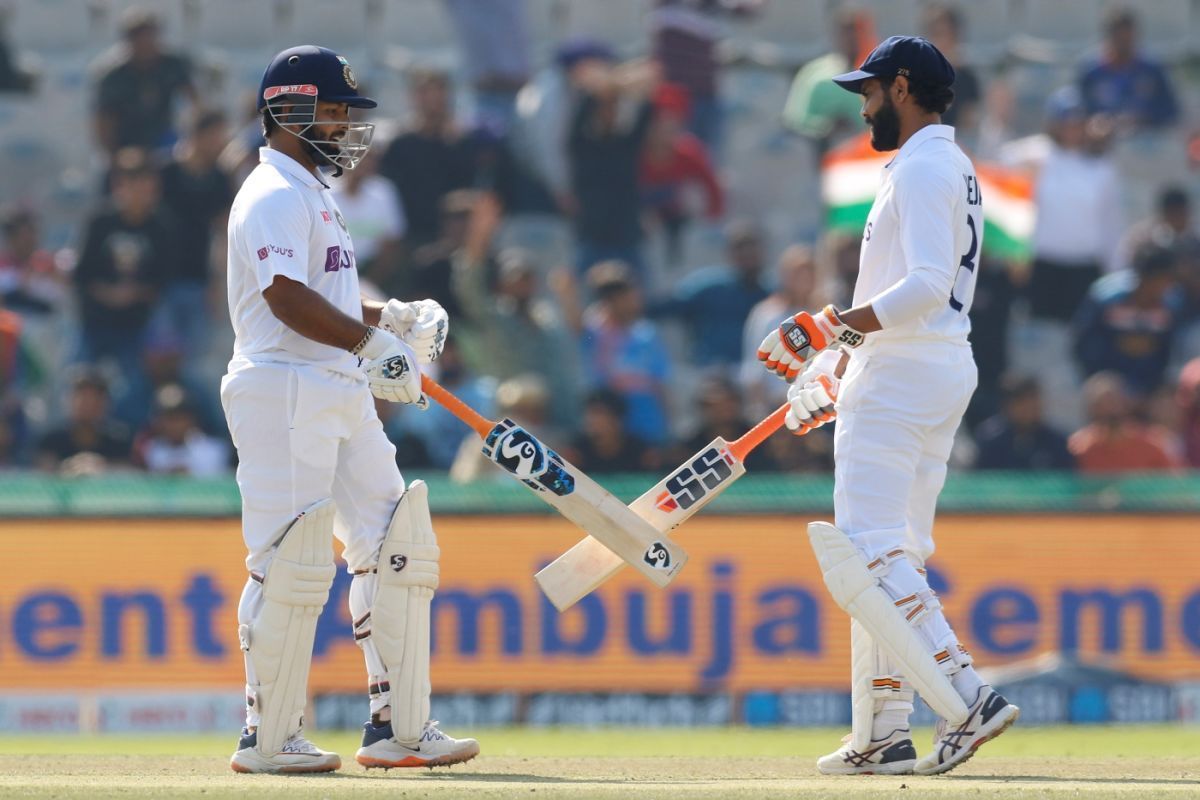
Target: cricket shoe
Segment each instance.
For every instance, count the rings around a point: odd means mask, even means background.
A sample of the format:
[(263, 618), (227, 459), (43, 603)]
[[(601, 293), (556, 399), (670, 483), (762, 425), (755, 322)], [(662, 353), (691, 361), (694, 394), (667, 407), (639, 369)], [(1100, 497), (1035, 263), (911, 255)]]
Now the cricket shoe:
[(301, 731), (294, 734), (285, 741), (280, 752), (273, 755), (265, 755), (256, 750), (257, 732), (249, 733), (244, 728), (237, 749), (231, 759), (231, 767), (236, 772), (245, 773), (298, 774), (333, 772), (341, 767), (341, 759), (337, 754), (320, 749), (303, 737)]
[(820, 773), (828, 775), (898, 775), (911, 774), (916, 761), (916, 754), (909, 729), (897, 729), (882, 740), (872, 740), (868, 748), (860, 752), (851, 747), (851, 735), (844, 736), (842, 746), (836, 751), (818, 759), (817, 766)]
[(967, 718), (961, 725), (951, 727), (945, 719), (939, 720), (935, 729), (933, 752), (919, 760), (914, 768), (914, 773), (920, 775), (933, 775), (946, 772), (969, 759), (982, 744), (995, 738), (1017, 721), (1020, 710), (989, 686), (984, 685), (979, 689), (974, 703), (970, 706)]
[(357, 762), (367, 768), (379, 767), (383, 768), (426, 767), (446, 766), (471, 760), (480, 753), (479, 743), (473, 739), (455, 739), (440, 731), (437, 720), (428, 720), (418, 740), (409, 746), (394, 739), (392, 727), (390, 721), (376, 727), (369, 722), (364, 725), (363, 743), (356, 755)]

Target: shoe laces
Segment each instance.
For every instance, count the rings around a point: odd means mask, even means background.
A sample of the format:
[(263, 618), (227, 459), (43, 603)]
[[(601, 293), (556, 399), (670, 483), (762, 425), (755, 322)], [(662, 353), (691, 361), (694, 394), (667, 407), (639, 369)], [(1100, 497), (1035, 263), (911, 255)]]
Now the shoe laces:
[(428, 720), (425, 724), (419, 741), (432, 741), (447, 740), (450, 738), (438, 728), (439, 721), (435, 720)]
[(314, 755), (319, 753), (319, 749), (302, 735), (302, 732), (297, 732), (288, 738), (284, 743), (281, 750), (282, 753), (288, 753)]

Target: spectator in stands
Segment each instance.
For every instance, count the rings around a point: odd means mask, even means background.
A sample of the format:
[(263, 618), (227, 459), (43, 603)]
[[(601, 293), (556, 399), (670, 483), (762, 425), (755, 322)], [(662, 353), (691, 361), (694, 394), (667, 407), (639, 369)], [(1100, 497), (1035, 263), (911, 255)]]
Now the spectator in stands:
[(199, 424), (195, 412), (182, 387), (174, 384), (160, 388), (155, 396), (155, 409), (148, 432), (135, 443), (134, 450), (139, 462), (152, 474), (182, 475), (200, 478), (218, 477), (229, 473), (230, 451), (227, 443), (205, 433)]
[(831, 38), (835, 45), (834, 50), (811, 61), (800, 68), (792, 82), (782, 115), (785, 126), (814, 142), (818, 160), (831, 148), (847, 137), (862, 132), (861, 97), (840, 89), (831, 79), (855, 68), (866, 55), (866, 48), (874, 47), (875, 39), (870, 12), (842, 7), (834, 15), (834, 24)]
[(692, 212), (688, 202), (689, 189), (703, 190), (705, 197), (705, 215), (711, 220), (718, 220), (724, 212), (724, 192), (702, 142), (682, 127), (687, 118), (689, 101), (685, 90), (676, 85), (663, 83), (659, 86), (654, 99), (655, 111), (642, 154), (639, 175), (642, 200), (643, 219), (649, 226), (663, 231), (667, 265), (678, 268), (683, 262), (682, 237)]
[(454, 116), (453, 88), (449, 74), (438, 69), (418, 68), (409, 72), (408, 83), (413, 119), (391, 142), (382, 155), (378, 173), (395, 184), (408, 224), (406, 239), (414, 249), (438, 238), (441, 203), (447, 194), (458, 189), (494, 190), (510, 207), (515, 195), (517, 178), (514, 160), (498, 131), (484, 124), (468, 131), (458, 125)]
[(417, 247), (438, 239), (443, 198), (451, 191), (472, 187), (474, 178), (465, 135), (454, 120), (451, 78), (445, 71), (419, 67), (408, 75), (409, 97), (414, 117), (411, 123), (393, 139), (383, 155), (379, 170), (381, 175), (393, 182), (399, 194), (408, 222), (408, 236), (412, 246)]
[(1171, 185), (1162, 189), (1157, 198), (1155, 214), (1130, 226), (1121, 240), (1118, 265), (1123, 268), (1131, 267), (1133, 254), (1143, 245), (1150, 242), (1171, 243), (1175, 248), (1200, 249), (1200, 239), (1193, 225), (1190, 199), (1186, 189), (1179, 185)]
[(542, 377), (550, 394), (550, 414), (556, 426), (572, 428), (577, 420), (580, 380), (577, 359), (577, 333), (580, 314), (576, 288), (567, 270), (557, 270), (553, 299), (546, 298), (547, 287), (532, 253), (519, 248), (507, 248), (498, 255), (494, 268), (489, 258), (495, 234), (502, 217), (498, 201), (490, 194), (482, 194), (474, 207), (464, 245), (454, 263), (454, 291), (462, 307), (464, 325), (455, 329), (475, 371), (502, 380), (532, 373)]
[(1115, 273), (1097, 281), (1079, 310), (1074, 322), (1074, 351), (1086, 376), (1106, 370), (1119, 374), (1128, 388), (1141, 398), (1146, 398), (1162, 385), (1170, 358), (1173, 342), (1179, 328), (1182, 303), (1177, 281), (1177, 254), (1171, 247), (1151, 242), (1142, 245), (1134, 255), (1132, 268)]
[[(568, 141), (569, 160), (573, 191), (578, 207), (575, 223), (578, 248), (577, 267), (582, 271), (602, 261), (617, 260), (630, 265), (638, 281), (644, 280), (644, 262), (640, 251), (642, 235), (639, 207), (638, 169), (642, 149), (654, 111), (649, 98), (658, 83), (658, 70), (651, 62), (634, 62), (613, 68), (593, 59), (576, 79), (583, 93), (573, 114)], [(626, 125), (624, 108), (628, 109), (632, 118)]]
[(360, 278), (368, 279), (386, 295), (398, 296), (400, 276), (399, 269), (407, 223), (402, 202), (393, 183), (377, 173), (379, 161), (370, 151), (354, 170), (346, 171), (342, 177), (333, 181), (332, 190), (354, 245)]
[(1090, 377), (1083, 386), (1084, 398), (1087, 404), (1088, 424), (1070, 436), (1068, 446), (1080, 470), (1089, 473), (1176, 469), (1182, 465), (1181, 457), (1174, 450), (1170, 430), (1140, 422), (1133, 412), (1131, 399), (1122, 378), (1114, 372), (1101, 372)]
[(1008, 349), (1012, 310), (1019, 291), (1014, 279), (1016, 268), (1009, 262), (991, 257), (985, 252), (980, 257), (972, 305), (969, 314), (971, 326), (970, 341), (979, 376), (977, 387), (964, 418), (968, 426), (973, 427), (1000, 411), (1000, 379), (1008, 371), (1009, 359)]
[(981, 470), (1067, 470), (1075, 468), (1074, 460), (1067, 449), (1067, 437), (1046, 424), (1043, 415), (1041, 391), (1035, 378), (1008, 373), (999, 382), (1003, 410), (980, 424), (974, 433), (978, 451), (975, 467)]
[(107, 53), (99, 67), (100, 76), (96, 86), (94, 112), (95, 135), (100, 146), (110, 157), (122, 148), (130, 146), (153, 150), (170, 148), (176, 141), (175, 113), (182, 99), (192, 103), (197, 99), (193, 81), (191, 64), (184, 56), (164, 50), (161, 43), (159, 19), (154, 11), (134, 6), (127, 9), (122, 18), (123, 45)]
[(628, 431), (625, 424), (626, 404), (621, 395), (610, 389), (599, 388), (589, 392), (583, 403), (582, 428), (567, 452), (566, 458), (586, 473), (594, 474), (644, 472), (655, 472), (660, 468), (661, 460), (656, 452), (639, 438)]
[(28, 388), (28, 375), (31, 371), (28, 345), (21, 316), (5, 309), (0, 300), (0, 449), (3, 453), (0, 463), (11, 465), (15, 462), (23, 461), (28, 435), (24, 405)]
[(506, 133), (511, 126), (515, 115), (516, 95), (530, 75), (530, 45), (525, 0), (445, 0), (445, 6), (454, 25), (460, 41), (463, 64), (473, 91), (479, 120)]
[(983, 95), (981, 83), (973, 67), (963, 61), (959, 46), (963, 30), (962, 13), (956, 5), (938, 2), (926, 6), (923, 13), (925, 37), (940, 50), (954, 68), (955, 78), (953, 86), (954, 99), (950, 107), (941, 116), (942, 123), (956, 127), (956, 138), (973, 141), (978, 126), (979, 108)]
[(807, 309), (821, 306), (816, 293), (817, 280), (815, 256), (811, 248), (799, 244), (787, 247), (779, 258), (777, 272), (777, 286), (774, 292), (753, 307), (747, 317), (742, 333), (740, 383), (746, 394), (747, 411), (755, 418), (761, 418), (786, 400), (787, 384), (764, 370), (757, 356), (758, 348), (765, 336), (779, 325), (784, 318), (800, 309)]
[(41, 318), (52, 314), (64, 303), (66, 290), (61, 276), (55, 265), (53, 254), (42, 247), (38, 215), (31, 209), (24, 207), (12, 207), (0, 214), (0, 234), (3, 238), (3, 248), (0, 252), (0, 305), (27, 317)]
[(34, 91), (36, 84), (36, 78), (35, 74), (21, 66), (12, 46), (8, 30), (8, 14), (9, 8), (0, 9), (0, 93), (29, 94)]
[(840, 308), (853, 306), (852, 296), (858, 273), (861, 244), (861, 235), (844, 230), (835, 230), (826, 233), (821, 240), (818, 252), (818, 272), (822, 280), (822, 294), (828, 296), (833, 304)]
[(1187, 363), (1181, 371), (1176, 396), (1176, 401), (1181, 419), (1181, 434), (1186, 462), (1191, 468), (1200, 468), (1200, 357), (1196, 357)]
[(705, 144), (711, 154), (718, 155), (720, 150), (722, 119), (719, 79), (720, 65), (717, 48), (723, 33), (723, 18), (731, 15), (746, 18), (758, 12), (764, 0), (657, 0), (650, 16), (652, 55), (663, 67), (665, 79), (686, 89), (691, 99), (688, 129)]
[(1112, 268), (1122, 226), (1119, 173), (1109, 157), (1091, 153), (1087, 117), (1078, 91), (1069, 86), (1056, 91), (1047, 102), (1046, 146), (1034, 185), (1035, 221), (1031, 238), (1032, 266), (1025, 287), (1030, 319), (1024, 331), (1029, 340), (1027, 346), (1014, 352), (1014, 368), (1036, 375), (1047, 400), (1047, 416), (1054, 425), (1065, 430), (1077, 428), (1083, 419), (1078, 387), (1083, 379), (1071, 351), (1070, 322), (1096, 279)]
[[(176, 261), (176, 231), (173, 221), (159, 210), (159, 177), (144, 151), (126, 148), (114, 156), (112, 198), (86, 220), (74, 277), (81, 317), (80, 361), (91, 363), (114, 360), (124, 386), (116, 395), (119, 409), (126, 398), (144, 396), (145, 381), (140, 359), (151, 314)], [(122, 413), (128, 424), (138, 424), (143, 420)]]
[(156, 336), (171, 336), (182, 345), (188, 361), (197, 360), (209, 347), (213, 305), (218, 299), (213, 294), (216, 253), (221, 253), (219, 264), (224, 265), (224, 239), (229, 210), (234, 194), (230, 177), (217, 163), (229, 139), (228, 123), (223, 112), (208, 109), (197, 115), (160, 174), (162, 205), (175, 220), (175, 257), (163, 294), (155, 327)]
[(741, 348), (743, 330), (751, 310), (769, 294), (763, 285), (763, 274), (766, 262), (766, 249), (763, 232), (757, 225), (746, 220), (738, 220), (729, 225), (726, 235), (728, 266), (704, 268), (690, 273), (679, 281), (672, 296), (651, 305), (649, 315), (653, 318), (676, 318), (685, 324), (691, 346), (690, 361), (693, 366), (721, 368), (731, 374), (741, 362), (743, 355)]
[(573, 109), (578, 101), (580, 76), (589, 74), (596, 64), (607, 66), (615, 63), (615, 55), (608, 45), (596, 39), (581, 37), (567, 40), (556, 50), (554, 64), (538, 73), (521, 91), (517, 109), (517, 119), (511, 142), (518, 158), (535, 179), (541, 182), (553, 196), (558, 212), (573, 217), (579, 208), (572, 189), (568, 153), (568, 142)]
[(590, 388), (609, 388), (620, 394), (626, 402), (626, 425), (629, 432), (654, 446), (663, 444), (669, 437), (670, 427), (666, 412), (666, 394), (669, 375), (670, 356), (654, 324), (643, 316), (641, 294), (629, 265), (616, 261), (606, 261), (595, 265), (587, 273), (588, 285), (596, 301), (583, 318), (582, 361), (589, 373), (584, 378)]
[[(472, 214), (478, 203), (479, 192), (464, 189), (450, 192), (442, 198), (439, 236), (435, 240), (415, 249), (400, 280), (403, 291), (398, 295), (433, 299), (440, 303), (453, 318), (462, 312), (457, 292), (454, 287), (453, 266), (457, 258), (461, 257), (466, 242)], [(487, 263), (486, 271), (491, 272), (492, 256), (490, 248), (483, 256)]]
[(1087, 113), (1107, 116), (1118, 132), (1126, 133), (1144, 129), (1154, 129), (1173, 125), (1179, 118), (1180, 110), (1170, 78), (1161, 64), (1141, 51), (1138, 42), (1137, 16), (1131, 8), (1113, 7), (1106, 15), (1103, 27), (1103, 39), (1099, 54), (1083, 64), (1079, 78), (1079, 87)]
[[(699, 400), (700, 424), (692, 436), (684, 441), (671, 462), (676, 463), (697, 452), (718, 436), (732, 442), (747, 431), (757, 420), (749, 420), (745, 413), (741, 394), (736, 384), (725, 375), (711, 373), (705, 377), (695, 395)], [(747, 468), (757, 474), (780, 469), (768, 448), (760, 447), (751, 452), (744, 462)]]
[(76, 374), (71, 383), (67, 421), (61, 427), (50, 430), (38, 441), (36, 462), (40, 470), (70, 474), (88, 474), (106, 471), (110, 467), (128, 465), (131, 453), (131, 440), (129, 429), (110, 415), (108, 384), (99, 371), (86, 367)]

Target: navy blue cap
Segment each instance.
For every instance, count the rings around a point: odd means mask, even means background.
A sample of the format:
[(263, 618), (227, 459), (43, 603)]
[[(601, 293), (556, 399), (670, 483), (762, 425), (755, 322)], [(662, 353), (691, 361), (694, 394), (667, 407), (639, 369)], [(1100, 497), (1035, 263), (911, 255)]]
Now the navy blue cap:
[(268, 101), (279, 95), (298, 94), (312, 96), (324, 102), (346, 103), (352, 107), (361, 108), (375, 108), (377, 104), (375, 100), (359, 95), (357, 91), (358, 80), (346, 59), (329, 49), (312, 45), (302, 45), (285, 50), (276, 55), (264, 73), (258, 98), (258, 109), (263, 109)]
[(942, 53), (931, 43), (922, 37), (906, 36), (892, 36), (881, 43), (872, 51), (858, 69), (835, 77), (831, 80), (846, 90), (859, 94), (863, 82), (871, 78), (891, 78), (901, 75), (913, 80), (951, 88), (955, 79), (954, 69)]

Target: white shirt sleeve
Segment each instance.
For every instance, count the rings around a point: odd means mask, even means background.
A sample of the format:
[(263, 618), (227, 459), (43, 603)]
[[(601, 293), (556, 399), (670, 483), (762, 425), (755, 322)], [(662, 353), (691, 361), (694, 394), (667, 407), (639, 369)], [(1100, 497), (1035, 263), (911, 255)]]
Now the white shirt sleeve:
[(308, 286), (309, 239), (312, 222), (310, 212), (303, 199), (297, 192), (281, 188), (261, 196), (247, 212), (241, 226), (241, 234), (238, 246), (244, 249), (243, 256), (251, 266), (260, 293), (270, 287), (277, 274)]
[(918, 318), (946, 303), (952, 291), (959, 258), (955, 251), (954, 218), (958, 197), (964, 190), (950, 176), (938, 173), (922, 174), (910, 170), (897, 172), (893, 180), (901, 249), (909, 274), (871, 299), (870, 304), (884, 329)]

